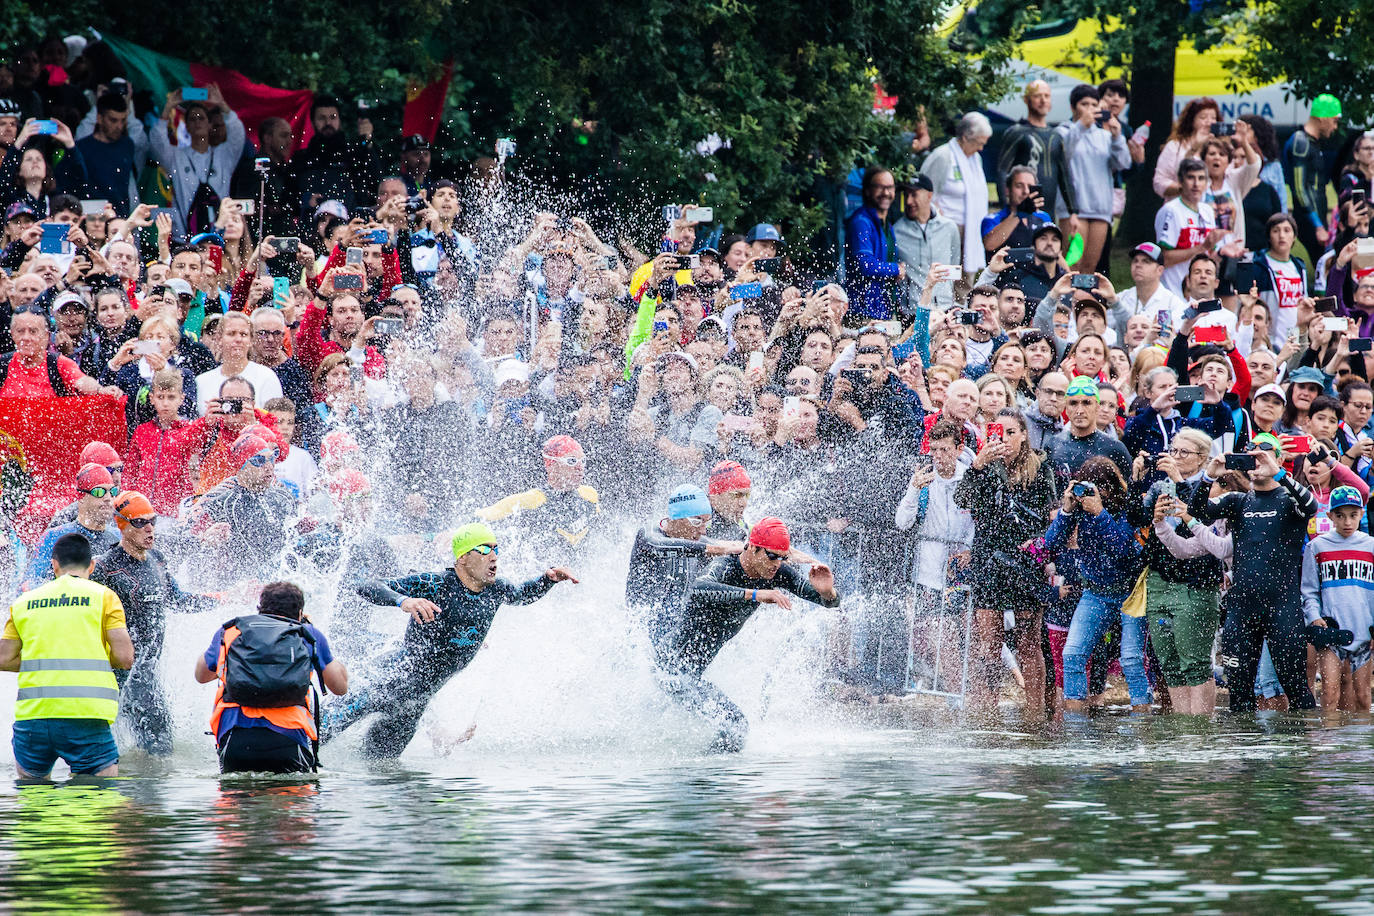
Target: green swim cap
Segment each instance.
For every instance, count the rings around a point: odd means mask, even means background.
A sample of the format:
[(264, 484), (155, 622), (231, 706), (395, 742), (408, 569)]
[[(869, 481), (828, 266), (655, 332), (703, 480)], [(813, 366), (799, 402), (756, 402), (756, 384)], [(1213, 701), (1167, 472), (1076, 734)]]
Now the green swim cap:
[(1329, 93), (1324, 93), (1317, 96), (1313, 101), (1310, 111), (1310, 117), (1317, 118), (1340, 117), (1342, 113), (1341, 103), (1335, 96)]
[(1257, 448), (1264, 446), (1268, 446), (1270, 450), (1280, 454), (1283, 450), (1283, 446), (1281, 440), (1276, 436), (1271, 433), (1260, 433), (1251, 440), (1251, 446)]
[(455, 559), (459, 558), (478, 546), (484, 544), (498, 544), (498, 538), (488, 525), (480, 522), (473, 522), (465, 525), (456, 530), (452, 540), (452, 548)]

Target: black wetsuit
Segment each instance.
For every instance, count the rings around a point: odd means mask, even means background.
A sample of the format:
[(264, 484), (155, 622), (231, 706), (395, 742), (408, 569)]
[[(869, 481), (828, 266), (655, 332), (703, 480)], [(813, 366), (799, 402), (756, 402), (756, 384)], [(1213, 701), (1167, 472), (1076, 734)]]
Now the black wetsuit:
[(403, 597), (426, 598), (442, 610), (430, 624), (410, 620), (401, 647), (374, 662), (365, 676), (366, 686), (324, 710), (324, 740), (329, 740), (372, 712), (383, 716), (369, 728), (362, 748), (369, 757), (398, 757), (411, 741), (429, 701), (450, 678), (469, 663), (483, 643), (498, 609), (505, 604), (529, 605), (547, 593), (555, 583), (543, 575), (517, 586), (502, 577), (480, 592), (469, 591), (451, 569), (441, 573), (421, 573), (386, 582), (370, 581), (357, 586), (357, 594), (378, 605), (398, 606)]
[(681, 620), (689, 588), (697, 576), (702, 559), (706, 556), (707, 542), (668, 537), (656, 527), (641, 529), (637, 534), (631, 553), (626, 584), (626, 602), (628, 607), (642, 618), (656, 653), (668, 645)]
[(752, 592), (773, 589), (787, 591), (803, 599), (828, 608), (838, 607), (840, 598), (826, 599), (815, 589), (797, 567), (783, 564), (773, 579), (752, 578), (745, 572), (737, 555), (715, 559), (692, 585), (681, 624), (665, 643), (659, 654), (660, 684), (675, 700), (699, 712), (721, 729), (712, 750), (733, 751), (741, 750), (749, 726), (742, 712), (716, 687), (701, 676), (724, 645), (739, 632), (758, 607)]
[(389, 579), (402, 571), (394, 552), (385, 539), (369, 535), (352, 537), (336, 524), (330, 523), (319, 527), (299, 539), (286, 557), (288, 568), (296, 571), (302, 562), (308, 562), (320, 570), (330, 571), (340, 569), (338, 601), (331, 619), (331, 647), (336, 655), (352, 662), (378, 650), (388, 637), (374, 632), (369, 626), (374, 605), (357, 594), (357, 586), (369, 580)]
[(1309, 520), (1316, 514), (1319, 506), (1309, 490), (1286, 473), (1277, 488), (1260, 492), (1224, 494), (1218, 501), (1208, 501), (1208, 487), (1199, 486), (1190, 502), (1189, 513), (1208, 523), (1224, 517), (1234, 538), (1233, 584), (1226, 597), (1227, 612), (1223, 630), (1223, 657), (1227, 665), (1232, 711), (1252, 711), (1257, 707), (1253, 689), (1263, 642), (1267, 638), (1276, 672), (1292, 708), (1314, 708), (1315, 702), (1307, 683), (1305, 623), (1300, 592), (1304, 540)]
[(719, 541), (747, 541), (748, 527), (743, 521), (732, 521), (717, 512), (713, 514), (711, 520), (706, 529), (704, 536), (709, 539)]
[(127, 629), (135, 650), (134, 664), (128, 671), (114, 669), (120, 685), (120, 715), (129, 718), (138, 746), (151, 754), (166, 755), (172, 752), (172, 719), (159, 676), (159, 667), (165, 639), (167, 611), (195, 613), (215, 607), (212, 598), (182, 592), (167, 568), (165, 557), (156, 549), (149, 549), (144, 560), (135, 559), (119, 544), (98, 558), (91, 580), (109, 588), (117, 594), (125, 610)]

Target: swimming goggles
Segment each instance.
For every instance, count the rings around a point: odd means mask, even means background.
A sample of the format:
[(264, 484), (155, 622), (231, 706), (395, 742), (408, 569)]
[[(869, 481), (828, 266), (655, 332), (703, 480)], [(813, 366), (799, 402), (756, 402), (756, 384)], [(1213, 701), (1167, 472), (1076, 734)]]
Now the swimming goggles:
[(89, 489), (79, 489), (78, 492), (91, 495), (98, 499), (104, 498), (107, 494), (112, 497), (119, 495), (120, 491), (119, 487), (111, 486), (112, 487), (97, 486)]
[(1082, 376), (1077, 376), (1072, 380), (1067, 389), (1066, 394), (1067, 397), (1091, 397), (1096, 398), (1099, 394), (1098, 387), (1095, 381), (1088, 377)]

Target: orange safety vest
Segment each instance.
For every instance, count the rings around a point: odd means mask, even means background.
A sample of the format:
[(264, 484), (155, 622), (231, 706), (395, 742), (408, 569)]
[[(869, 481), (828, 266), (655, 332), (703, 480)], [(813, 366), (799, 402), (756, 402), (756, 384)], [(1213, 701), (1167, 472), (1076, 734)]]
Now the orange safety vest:
[(315, 726), (312, 710), (307, 706), (264, 708), (244, 706), (224, 700), (226, 659), (229, 645), (240, 635), (240, 630), (236, 626), (225, 629), (216, 670), (218, 681), (215, 703), (210, 720), (210, 729), (218, 742), (218, 725), (224, 710), (228, 708), (240, 708), (245, 715), (266, 720), (273, 725), (282, 728), (303, 730), (312, 741), (318, 740), (318, 733)]

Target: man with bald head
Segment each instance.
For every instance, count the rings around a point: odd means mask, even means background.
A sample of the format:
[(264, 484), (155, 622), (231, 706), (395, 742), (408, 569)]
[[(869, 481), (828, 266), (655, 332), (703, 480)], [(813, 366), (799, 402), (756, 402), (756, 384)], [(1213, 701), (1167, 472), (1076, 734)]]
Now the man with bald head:
[(1005, 188), (1012, 169), (1017, 166), (1025, 166), (1034, 170), (1044, 203), (1043, 209), (1050, 213), (1056, 212), (1055, 205), (1060, 193), (1063, 197), (1070, 218), (1060, 222), (1068, 238), (1077, 232), (1076, 202), (1069, 182), (1062, 139), (1047, 119), (1052, 103), (1051, 89), (1047, 81), (1036, 79), (1026, 85), (1023, 96), (1027, 109), (1027, 116), (1008, 129), (1003, 137), (998, 164), (998, 190)]
[(279, 380), (283, 395), (292, 400), (300, 414), (313, 414), (313, 400), (309, 376), (301, 365), (285, 351), (287, 328), (281, 311), (271, 306), (263, 306), (255, 309), (251, 316), (252, 329), (251, 360), (273, 370)]
[(1026, 421), (1027, 437), (1030, 446), (1035, 449), (1044, 449), (1049, 440), (1063, 430), (1062, 416), (1065, 409), (1069, 379), (1061, 372), (1047, 372), (1040, 380), (1036, 389), (1036, 403), (1022, 412)]

